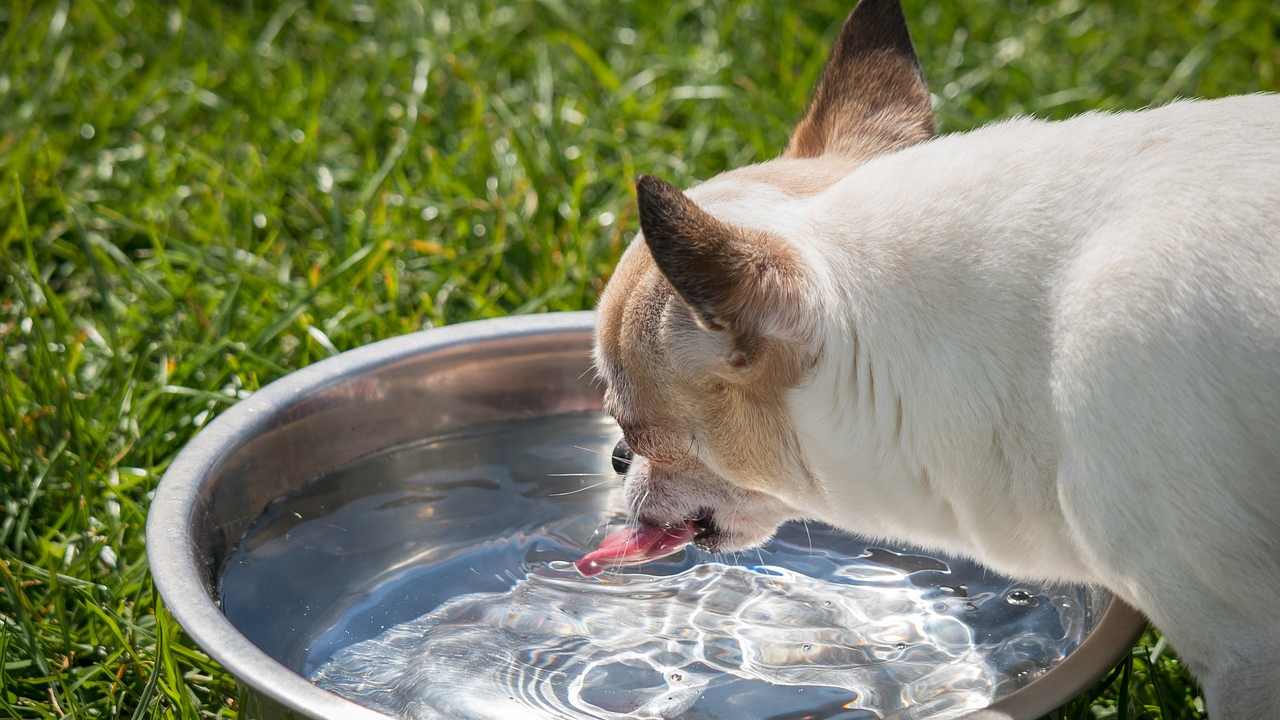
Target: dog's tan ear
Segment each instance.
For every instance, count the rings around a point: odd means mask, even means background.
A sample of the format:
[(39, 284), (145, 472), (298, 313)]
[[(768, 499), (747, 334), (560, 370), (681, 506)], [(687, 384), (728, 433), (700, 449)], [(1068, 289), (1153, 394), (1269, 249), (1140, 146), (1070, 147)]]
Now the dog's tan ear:
[(659, 269), (706, 329), (732, 331), (746, 348), (750, 341), (763, 336), (783, 336), (798, 340), (803, 334), (810, 314), (804, 311), (809, 283), (808, 274), (800, 256), (782, 240), (765, 232), (742, 229), (718, 220), (698, 206), (679, 189), (653, 176), (641, 176), (636, 183), (640, 223), (647, 246)]
[(911, 40), (899, 0), (861, 0), (846, 20), (833, 47), (806, 114), (795, 129), (785, 152), (786, 157), (804, 158), (836, 154), (861, 160), (930, 138), (935, 133), (929, 94)]

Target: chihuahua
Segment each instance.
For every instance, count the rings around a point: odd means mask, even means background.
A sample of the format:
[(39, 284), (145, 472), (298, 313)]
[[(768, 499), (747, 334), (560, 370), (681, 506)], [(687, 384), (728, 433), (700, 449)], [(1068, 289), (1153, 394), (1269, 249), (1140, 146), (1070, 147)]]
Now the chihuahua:
[(640, 525), (602, 547), (596, 560), (642, 560), (692, 541), (721, 552), (758, 546), (788, 519), (815, 519), (858, 534), (966, 556), (1014, 577), (1101, 585), (1144, 613), (1164, 632), (1203, 684), (1210, 714), (1215, 720), (1280, 718), (1280, 170), (1280, 97), (1269, 94), (1176, 103), (1140, 112), (1091, 113), (1058, 123), (1020, 117), (954, 136), (936, 136), (928, 93), (898, 0), (862, 0), (843, 26), (803, 118), (779, 158), (721, 174), (686, 191), (651, 176), (635, 183), (641, 233), (625, 251), (599, 302), (594, 362), (606, 386), (605, 406), (624, 432), (625, 496)]

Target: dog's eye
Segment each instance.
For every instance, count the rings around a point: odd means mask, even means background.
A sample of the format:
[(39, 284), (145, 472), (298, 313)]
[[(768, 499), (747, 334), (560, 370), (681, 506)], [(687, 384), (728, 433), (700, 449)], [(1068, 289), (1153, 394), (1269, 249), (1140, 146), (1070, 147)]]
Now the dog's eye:
[(625, 475), (630, 467), (634, 454), (624, 438), (619, 440), (614, 449), (611, 457), (613, 470), (619, 475)]

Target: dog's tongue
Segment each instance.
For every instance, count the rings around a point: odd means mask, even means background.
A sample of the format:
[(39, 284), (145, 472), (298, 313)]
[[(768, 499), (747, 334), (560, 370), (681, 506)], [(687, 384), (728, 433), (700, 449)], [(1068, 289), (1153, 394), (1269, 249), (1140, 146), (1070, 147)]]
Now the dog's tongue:
[(682, 526), (674, 527), (643, 526), (636, 528), (626, 528), (607, 535), (596, 550), (585, 555), (576, 562), (577, 569), (584, 576), (595, 576), (611, 566), (648, 562), (675, 553), (691, 541), (697, 532), (691, 522)]

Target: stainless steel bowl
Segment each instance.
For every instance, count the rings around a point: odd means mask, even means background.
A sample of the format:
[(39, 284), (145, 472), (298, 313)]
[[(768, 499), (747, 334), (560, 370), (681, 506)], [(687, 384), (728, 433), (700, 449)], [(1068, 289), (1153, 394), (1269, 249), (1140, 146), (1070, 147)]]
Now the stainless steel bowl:
[[(381, 450), (476, 425), (600, 409), (599, 392), (585, 379), (591, 339), (591, 312), (516, 317), (451, 326), (384, 341), (325, 360), (279, 380), (222, 414), (185, 447), (165, 474), (148, 515), (147, 544), (152, 575), (168, 609), (198, 645), (240, 680), (243, 717), (389, 720), (384, 716), (319, 688), (264, 653), (225, 617), (218, 606), (216, 581), (222, 565), (248, 527), (272, 501), (329, 472)], [(1118, 601), (1109, 600), (1093, 630), (1070, 656), (1030, 683), (972, 718), (1034, 718), (1055, 708), (1088, 687), (1123, 656), (1145, 624), (1140, 615)]]

